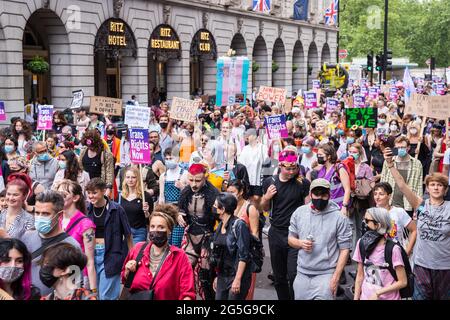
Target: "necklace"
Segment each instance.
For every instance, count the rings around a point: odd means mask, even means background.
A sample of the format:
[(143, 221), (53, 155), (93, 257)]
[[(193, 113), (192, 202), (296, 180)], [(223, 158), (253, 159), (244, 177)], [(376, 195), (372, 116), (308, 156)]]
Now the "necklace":
[(102, 210), (101, 214), (100, 215), (96, 215), (95, 210), (95, 209), (94, 207), (93, 213), (95, 218), (99, 218), (102, 217), (103, 214), (105, 210), (107, 205), (105, 205)]

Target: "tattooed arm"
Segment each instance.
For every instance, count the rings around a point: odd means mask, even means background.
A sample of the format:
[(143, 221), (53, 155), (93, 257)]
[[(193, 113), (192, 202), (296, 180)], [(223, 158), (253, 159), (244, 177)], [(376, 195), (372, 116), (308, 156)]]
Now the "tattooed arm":
[(90, 289), (97, 289), (97, 281), (96, 274), (94, 256), (95, 258), (95, 231), (93, 228), (89, 228), (84, 232), (83, 236), (83, 240), (85, 251), (87, 258), (87, 266), (86, 266), (88, 274)]

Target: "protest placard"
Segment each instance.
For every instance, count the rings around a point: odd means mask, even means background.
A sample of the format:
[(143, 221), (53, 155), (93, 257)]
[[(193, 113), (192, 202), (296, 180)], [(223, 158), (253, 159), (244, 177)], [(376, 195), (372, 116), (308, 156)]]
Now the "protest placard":
[(125, 108), (125, 118), (124, 123), (130, 128), (147, 128), (150, 122), (150, 113), (151, 111), (149, 107), (126, 105)]
[(432, 118), (445, 120), (450, 117), (450, 96), (446, 95), (442, 96), (433, 96), (418, 94), (412, 94), (411, 98), (407, 101), (405, 110), (405, 114), (414, 114), (420, 116), (428, 117)]
[(337, 99), (331, 98), (327, 98), (326, 101), (326, 112), (327, 114), (331, 114), (334, 111), (336, 111), (339, 105), (339, 100)]
[(316, 89), (320, 89), (321, 87), (321, 85), (320, 80), (312, 80), (312, 86), (314, 90)]
[[(216, 100), (215, 102), (216, 106), (226, 106), (238, 103), (243, 106), (245, 103), (247, 93), (248, 79), (250, 64), (248, 57), (244, 56), (240, 56), (236, 57), (219, 57), (217, 60), (216, 83)], [(236, 97), (238, 97), (240, 102), (236, 102)]]
[(353, 97), (353, 106), (356, 108), (364, 108), (365, 106), (365, 96), (364, 96), (360, 94), (355, 94)]
[(368, 97), (369, 91), (367, 87), (365, 86), (361, 86), (360, 94), (364, 96), (364, 97)]
[(84, 96), (84, 94), (83, 90), (75, 90), (77, 91), (72, 91), (73, 96), (71, 104), (71, 109), (76, 109), (81, 107), (83, 102)]
[(445, 93), (445, 87), (444, 83), (437, 83), (436, 86), (436, 94), (440, 95), (444, 95)]
[(346, 116), (346, 128), (350, 129), (354, 126), (358, 127), (367, 128), (377, 128), (377, 124), (378, 108), (345, 108)]
[(52, 129), (53, 119), (53, 105), (40, 105), (38, 108), (38, 115), (37, 130), (50, 130)]
[(292, 108), (293, 102), (291, 98), (287, 98), (289, 99), (286, 99), (286, 101), (284, 105), (284, 111), (286, 114), (290, 112), (291, 112)]
[(108, 97), (96, 96), (92, 96), (90, 99), (90, 112), (98, 114), (104, 114), (106, 113), (113, 116), (122, 116), (122, 100)]
[(370, 87), (369, 90), (369, 99), (374, 100), (378, 99), (379, 93), (379, 89), (380, 91), (379, 87), (375, 87), (377, 86), (373, 87)]
[(397, 101), (398, 97), (398, 89), (395, 87), (391, 87), (389, 91), (389, 99), (392, 101)]
[(287, 138), (288, 136), (288, 131), (286, 125), (286, 119), (285, 115), (275, 115), (277, 116), (273, 116), (265, 117), (265, 122), (267, 134), (269, 138), (270, 139), (274, 139)]
[(170, 118), (173, 119), (185, 121), (190, 122), (195, 122), (196, 120), (197, 111), (200, 106), (200, 100), (195, 100), (197, 101), (174, 97), (172, 101), (172, 104), (170, 108)]
[(0, 101), (0, 121), (4, 121), (6, 120), (6, 116), (4, 102), (2, 101)]
[(286, 100), (286, 89), (278, 88), (271, 87), (261, 86), (256, 96), (257, 100), (262, 100), (272, 102), (284, 104)]
[(311, 91), (307, 91), (309, 92), (305, 92), (304, 96), (305, 102), (305, 108), (309, 109), (312, 108), (317, 108), (317, 92)]
[(151, 163), (151, 158), (149, 142), (149, 134), (148, 129), (129, 129), (129, 135), (131, 148), (130, 159), (133, 164), (147, 164)]

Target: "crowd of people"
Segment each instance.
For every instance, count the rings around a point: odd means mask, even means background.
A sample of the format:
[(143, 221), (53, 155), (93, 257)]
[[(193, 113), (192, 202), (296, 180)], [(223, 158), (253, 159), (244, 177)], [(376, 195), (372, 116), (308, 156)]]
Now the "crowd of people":
[[(445, 120), (422, 118), (405, 112), (405, 88), (397, 82), (398, 97), (382, 93), (374, 100), (367, 99), (367, 107), (378, 108), (377, 128), (345, 127), (345, 108), (352, 107), (352, 96), (361, 91), (358, 85), (334, 92), (322, 90), (317, 108), (307, 109), (301, 94), (295, 94), (293, 109), (254, 98), (244, 104), (219, 107), (203, 102), (194, 123), (170, 119), (170, 105), (166, 102), (152, 106), (149, 128), (151, 163), (142, 167), (131, 163), (129, 134), (111, 116), (92, 113), (84, 107), (73, 110), (73, 124), (59, 111), (53, 112), (53, 130), (43, 135), (33, 130), (33, 124), (18, 117), (0, 131), (1, 188), (0, 199), (0, 299), (29, 300), (196, 300), (252, 300), (264, 257), (263, 238), (267, 234), (274, 287), (279, 300), (335, 299), (346, 282), (346, 267), (356, 265), (355, 284), (350, 290), (351, 299), (394, 300), (404, 299), (445, 300), (450, 299), (450, 196), (449, 186), (450, 146)], [(288, 137), (268, 138), (264, 117), (285, 114)], [(339, 100), (338, 108), (329, 113), (326, 102), (328, 96)], [(433, 87), (429, 84), (423, 94), (433, 94)], [(157, 89), (152, 96), (159, 103)]]

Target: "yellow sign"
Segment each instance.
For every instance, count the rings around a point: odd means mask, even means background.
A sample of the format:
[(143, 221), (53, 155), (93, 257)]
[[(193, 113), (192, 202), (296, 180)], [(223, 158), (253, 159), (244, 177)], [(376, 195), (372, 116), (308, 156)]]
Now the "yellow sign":
[(110, 21), (110, 24), (109, 29), (110, 33), (108, 36), (108, 45), (113, 46), (115, 46), (126, 47), (127, 45), (125, 34), (125, 26), (124, 22)]
[(160, 49), (180, 50), (180, 41), (170, 40), (152, 39), (151, 42), (151, 48)]

